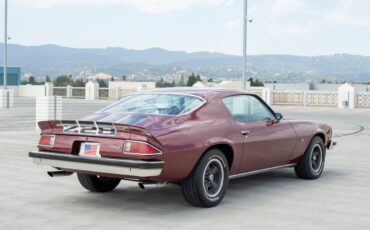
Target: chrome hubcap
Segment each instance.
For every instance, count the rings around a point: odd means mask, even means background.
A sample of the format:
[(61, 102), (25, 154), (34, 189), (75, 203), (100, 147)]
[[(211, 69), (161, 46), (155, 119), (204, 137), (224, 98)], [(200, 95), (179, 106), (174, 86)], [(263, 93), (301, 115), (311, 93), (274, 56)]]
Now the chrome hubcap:
[(311, 166), (313, 171), (315, 172), (319, 172), (321, 169), (322, 164), (323, 160), (323, 154), (321, 146), (318, 144), (316, 145), (315, 145), (312, 151), (311, 156)]
[(223, 168), (222, 163), (219, 159), (215, 158), (211, 160), (210, 160), (206, 166), (204, 171), (202, 181), (204, 190), (207, 196), (211, 197), (215, 197), (219, 194), (222, 189), (222, 186), (224, 182), (224, 172)]

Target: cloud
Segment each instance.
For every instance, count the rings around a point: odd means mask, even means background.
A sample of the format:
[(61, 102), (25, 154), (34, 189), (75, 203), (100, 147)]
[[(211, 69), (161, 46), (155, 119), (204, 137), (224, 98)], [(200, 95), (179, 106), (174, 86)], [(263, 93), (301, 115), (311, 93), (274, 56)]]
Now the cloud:
[(276, 0), (272, 7), (274, 12), (279, 15), (288, 13), (295, 12), (299, 10), (306, 9), (307, 7), (305, 0)]
[(232, 29), (241, 29), (242, 27), (242, 20), (240, 19), (236, 19), (229, 21), (225, 23), (224, 24), (225, 27)]
[(286, 35), (289, 36), (295, 36), (306, 35), (319, 28), (318, 24), (313, 22), (308, 23), (303, 25), (291, 24), (292, 23), (284, 24), (278, 24), (272, 25), (269, 27), (269, 31), (271, 35), (276, 36)]
[(15, 2), (28, 5), (34, 7), (43, 8), (47, 8), (56, 6), (60, 5), (93, 4), (109, 4), (111, 5), (116, 4), (120, 4), (129, 6), (134, 8), (141, 12), (150, 13), (161, 13), (165, 12), (174, 11), (185, 10), (193, 6), (198, 5), (210, 5), (214, 6), (223, 5), (230, 6), (234, 4), (234, 0), (31, 0), (15, 0)]
[(340, 5), (336, 8), (328, 13), (325, 18), (326, 21), (332, 24), (338, 24), (345, 25), (353, 27), (370, 27), (370, 19), (369, 10), (370, 6), (369, 1), (361, 0), (363, 1), (357, 0), (342, 0)]

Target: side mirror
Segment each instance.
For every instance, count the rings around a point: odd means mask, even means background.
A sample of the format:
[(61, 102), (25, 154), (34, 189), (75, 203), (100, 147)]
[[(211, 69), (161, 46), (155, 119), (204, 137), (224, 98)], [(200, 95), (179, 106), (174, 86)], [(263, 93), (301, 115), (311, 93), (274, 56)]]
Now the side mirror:
[(283, 119), (283, 115), (280, 113), (275, 113), (275, 119), (276, 117), (277, 121), (281, 121), (279, 120)]

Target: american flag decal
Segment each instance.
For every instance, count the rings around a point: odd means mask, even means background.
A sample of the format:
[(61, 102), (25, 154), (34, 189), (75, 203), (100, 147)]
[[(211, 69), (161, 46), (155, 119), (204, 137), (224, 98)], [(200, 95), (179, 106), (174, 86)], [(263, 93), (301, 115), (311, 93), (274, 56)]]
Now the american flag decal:
[(84, 153), (86, 155), (91, 155), (95, 156), (97, 153), (98, 148), (97, 144), (85, 144)]

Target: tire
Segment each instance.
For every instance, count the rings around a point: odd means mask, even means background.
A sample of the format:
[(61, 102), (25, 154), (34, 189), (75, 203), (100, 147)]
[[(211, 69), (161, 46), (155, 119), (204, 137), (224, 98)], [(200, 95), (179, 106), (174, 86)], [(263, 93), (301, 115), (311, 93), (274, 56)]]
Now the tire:
[(191, 173), (184, 181), (180, 183), (181, 191), (184, 198), (189, 204), (198, 207), (213, 207), (219, 204), (225, 195), (228, 184), (229, 176), (229, 172), (228, 163), (226, 158), (222, 151), (218, 149), (212, 149), (207, 151), (204, 155), (198, 162)]
[(84, 188), (92, 192), (109, 192), (113, 190), (117, 187), (121, 180), (120, 179), (103, 177), (81, 173), (78, 173), (77, 175), (80, 183)]
[(315, 136), (311, 141), (303, 157), (300, 161), (295, 167), (295, 172), (298, 177), (304, 179), (316, 179), (320, 177), (323, 171), (325, 163), (326, 149), (323, 141), (321, 137)]

